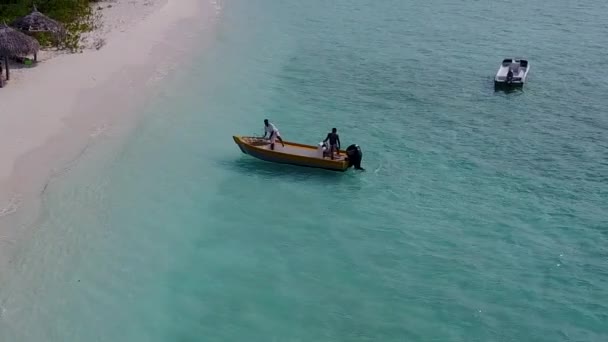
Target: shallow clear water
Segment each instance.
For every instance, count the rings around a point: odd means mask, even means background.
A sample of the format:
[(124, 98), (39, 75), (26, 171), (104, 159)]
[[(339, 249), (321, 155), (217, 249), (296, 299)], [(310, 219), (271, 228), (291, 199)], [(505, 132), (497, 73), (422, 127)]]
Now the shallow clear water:
[[(528, 1), (493, 2), (433, 0), (428, 2), (344, 0), (326, 1), (224, 0), (222, 15), (212, 32), (212, 44), (148, 106), (144, 118), (123, 146), (97, 145), (66, 176), (53, 182), (45, 194), (43, 212), (32, 239), (21, 247), (0, 290), (0, 341), (605, 341), (608, 337), (608, 146), (608, 79), (604, 71), (608, 29), (603, 19), (608, 10), (606, 2)], [(344, 142), (362, 145), (367, 172), (342, 174), (269, 164), (241, 155), (230, 135), (262, 133), (262, 118), (274, 120), (287, 140), (315, 143), (336, 125)], [(494, 92), (491, 79), (503, 57), (524, 56), (531, 61), (531, 77), (523, 92)]]

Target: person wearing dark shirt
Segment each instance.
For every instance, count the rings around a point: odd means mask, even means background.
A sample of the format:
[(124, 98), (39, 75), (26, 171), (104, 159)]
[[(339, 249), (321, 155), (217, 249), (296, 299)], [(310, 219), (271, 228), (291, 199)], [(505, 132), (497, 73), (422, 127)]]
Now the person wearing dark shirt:
[(322, 142), (326, 142), (329, 141), (329, 151), (332, 161), (334, 158), (334, 150), (338, 156), (339, 155), (340, 143), (339, 135), (337, 134), (337, 130), (336, 128), (332, 128), (332, 132), (328, 134), (324, 141)]

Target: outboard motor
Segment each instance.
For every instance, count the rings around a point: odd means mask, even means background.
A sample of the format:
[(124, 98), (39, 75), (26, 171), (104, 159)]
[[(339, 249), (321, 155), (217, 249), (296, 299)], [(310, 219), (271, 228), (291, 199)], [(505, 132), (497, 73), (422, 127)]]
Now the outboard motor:
[(348, 155), (349, 166), (354, 166), (355, 169), (360, 170), (364, 170), (361, 166), (362, 157), (362, 153), (361, 148), (356, 144), (354, 144), (347, 147), (346, 151), (347, 157)]

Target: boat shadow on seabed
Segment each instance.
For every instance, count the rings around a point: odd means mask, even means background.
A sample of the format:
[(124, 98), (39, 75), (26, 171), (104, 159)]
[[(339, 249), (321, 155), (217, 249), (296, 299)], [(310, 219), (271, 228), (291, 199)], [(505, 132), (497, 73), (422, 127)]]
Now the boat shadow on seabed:
[(222, 162), (223, 166), (240, 173), (261, 176), (269, 178), (281, 178), (293, 181), (312, 180), (316, 180), (324, 182), (333, 183), (335, 180), (343, 178), (347, 173), (329, 171), (321, 169), (297, 166), (293, 165), (272, 163), (251, 158), (247, 156), (242, 157)]

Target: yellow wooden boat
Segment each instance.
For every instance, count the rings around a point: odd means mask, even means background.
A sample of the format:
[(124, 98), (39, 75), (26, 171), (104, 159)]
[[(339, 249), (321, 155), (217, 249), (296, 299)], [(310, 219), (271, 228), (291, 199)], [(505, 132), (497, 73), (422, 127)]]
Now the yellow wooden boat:
[(233, 136), (234, 141), (238, 145), (242, 152), (264, 161), (324, 169), (338, 171), (346, 171), (349, 167), (353, 166), (357, 169), (361, 169), (360, 164), (362, 154), (360, 148), (356, 145), (352, 145), (346, 150), (341, 150), (339, 155), (332, 159), (323, 155), (323, 150), (321, 146), (306, 145), (297, 143), (284, 141), (284, 147), (278, 140), (275, 144), (275, 149), (271, 150), (269, 140), (253, 137)]

